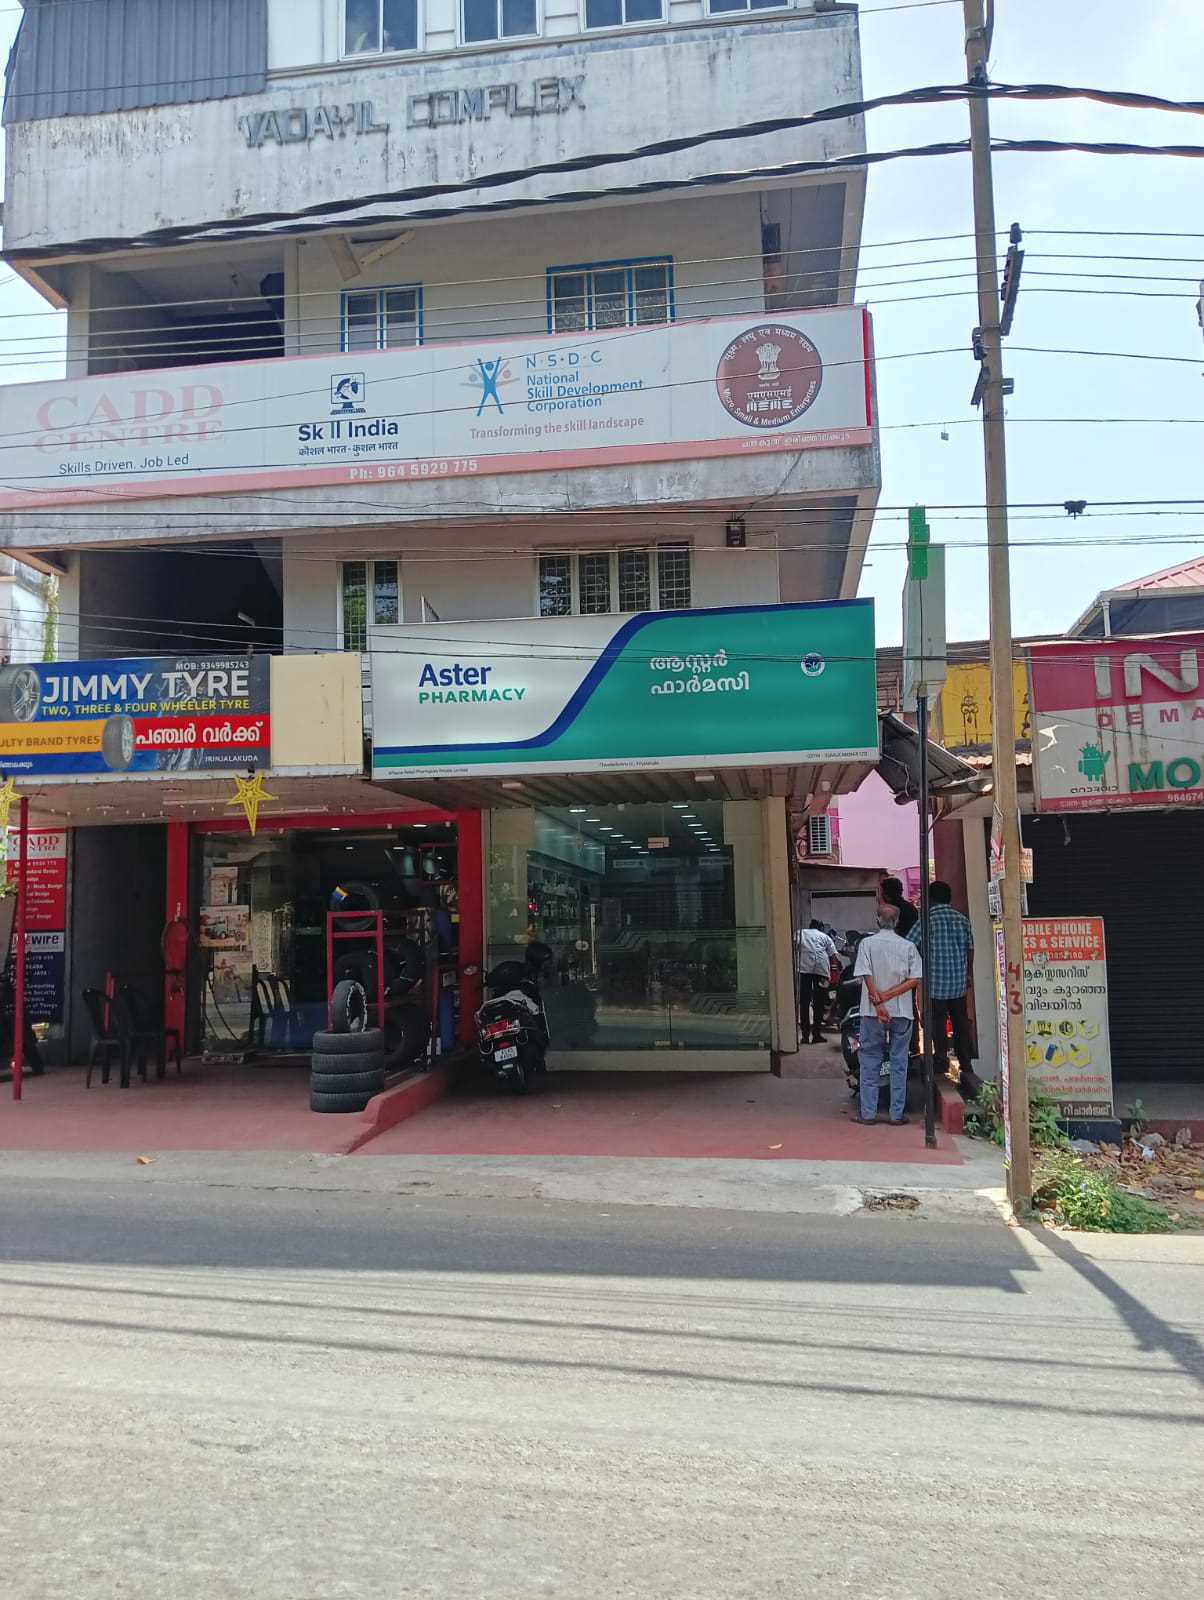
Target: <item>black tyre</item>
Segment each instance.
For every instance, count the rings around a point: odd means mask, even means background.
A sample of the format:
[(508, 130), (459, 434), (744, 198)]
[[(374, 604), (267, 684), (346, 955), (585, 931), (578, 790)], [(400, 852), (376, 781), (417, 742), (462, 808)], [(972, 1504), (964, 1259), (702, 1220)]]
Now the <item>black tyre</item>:
[(338, 1055), (332, 1056), (314, 1052), (311, 1057), (311, 1073), (316, 1076), (344, 1078), (357, 1077), (370, 1074), (382, 1074), (385, 1070), (385, 1056), (378, 1051), (359, 1056)]
[[(371, 931), (375, 925), (373, 914), (381, 909), (380, 897), (374, 886), (363, 881), (349, 881), (340, 885), (330, 903), (330, 909), (342, 913), (338, 925), (340, 932)], [(353, 920), (345, 914), (362, 910), (367, 914)]]
[(310, 1091), (310, 1109), (315, 1112), (326, 1113), (347, 1113), (363, 1111), (370, 1096), (363, 1093), (325, 1093)]
[(106, 719), (102, 731), (101, 755), (106, 765), (112, 771), (126, 771), (132, 763), (135, 753), (135, 731), (133, 718), (123, 715), (115, 715)]
[(315, 1073), (311, 1075), (310, 1086), (311, 1092), (325, 1094), (364, 1094), (370, 1098), (383, 1091), (385, 1084), (385, 1072), (381, 1070), (360, 1073), (336, 1074)]
[[(378, 989), (375, 951), (368, 949), (350, 951), (337, 959), (334, 970), (336, 982), (349, 979), (362, 985), (371, 1001), (375, 1003)], [(386, 948), (383, 965), (384, 985), (386, 991), (398, 975), (397, 963)]]
[(347, 1033), (324, 1031), (315, 1032), (312, 1047), (314, 1053), (331, 1056), (360, 1056), (384, 1051), (384, 1036), (379, 1028), (370, 1028), (357, 1033)]
[(367, 996), (362, 984), (349, 977), (336, 983), (331, 999), (330, 1031), (339, 1034), (359, 1034), (367, 1029)]
[(530, 1086), (530, 1078), (526, 1065), (518, 1063), (508, 1081), (511, 1091), (516, 1095), (524, 1095), (528, 1093)]
[(35, 719), (40, 703), (41, 686), (39, 676), (35, 667), (26, 665), (8, 665), (0, 669), (0, 722), (26, 722)]
[(431, 1021), (424, 1008), (406, 1006), (393, 1009), (387, 1014), (385, 1032), (385, 1059), (387, 1071), (395, 1071), (419, 1058), (426, 1050), (431, 1034)]

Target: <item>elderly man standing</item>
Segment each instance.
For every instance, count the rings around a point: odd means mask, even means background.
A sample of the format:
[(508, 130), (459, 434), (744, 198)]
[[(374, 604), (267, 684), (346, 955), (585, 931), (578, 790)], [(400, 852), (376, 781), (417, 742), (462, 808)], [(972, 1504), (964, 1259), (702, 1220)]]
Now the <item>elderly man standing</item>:
[(889, 1057), (890, 1097), (890, 1124), (902, 1125), (911, 1120), (905, 1115), (909, 1048), (913, 1026), (913, 994), (922, 979), (922, 963), (916, 946), (898, 935), (899, 911), (895, 905), (883, 904), (878, 909), (879, 932), (861, 941), (853, 974), (862, 980), (859, 1045), (861, 1124), (876, 1123), (882, 1063)]

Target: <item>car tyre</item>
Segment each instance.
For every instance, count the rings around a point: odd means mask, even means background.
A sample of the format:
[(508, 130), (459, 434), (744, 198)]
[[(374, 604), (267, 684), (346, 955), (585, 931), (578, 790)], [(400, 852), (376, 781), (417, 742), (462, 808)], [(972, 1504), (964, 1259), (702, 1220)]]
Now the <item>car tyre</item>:
[(311, 1093), (343, 1095), (362, 1094), (370, 1098), (382, 1092), (385, 1086), (385, 1071), (381, 1068), (373, 1071), (341, 1074), (313, 1073), (310, 1082)]
[(362, 1092), (352, 1093), (325, 1093), (311, 1090), (310, 1097), (310, 1111), (322, 1113), (350, 1113), (362, 1111), (365, 1107), (370, 1096)]
[(330, 1056), (360, 1056), (384, 1052), (384, 1035), (380, 1028), (366, 1028), (358, 1033), (348, 1033), (320, 1030), (314, 1033), (312, 1047), (313, 1053)]
[(346, 978), (336, 983), (332, 994), (330, 1008), (330, 1031), (339, 1034), (359, 1034), (366, 1031), (368, 1018), (366, 992), (363, 985), (351, 978)]
[(330, 1056), (315, 1051), (311, 1057), (311, 1073), (316, 1076), (347, 1078), (385, 1072), (385, 1058), (382, 1052), (377, 1051), (359, 1056), (338, 1055)]

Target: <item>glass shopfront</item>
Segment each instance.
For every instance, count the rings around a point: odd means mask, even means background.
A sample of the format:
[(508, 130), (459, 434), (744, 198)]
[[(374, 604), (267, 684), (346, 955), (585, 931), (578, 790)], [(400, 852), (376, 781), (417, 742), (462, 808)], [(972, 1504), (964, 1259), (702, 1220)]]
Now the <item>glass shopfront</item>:
[(554, 975), (544, 986), (553, 1051), (769, 1050), (771, 1029), (763, 854), (763, 811), (759, 802), (702, 801), (659, 804), (500, 810), (490, 813), (487, 880), (489, 965), (518, 955), (534, 940), (548, 945), (554, 954)]
[(192, 1000), (203, 1050), (213, 1056), (250, 1051), (298, 1052), (310, 1049), (314, 1032), (328, 1024), (328, 912), (340, 913), (334, 925), (342, 935), (334, 945), (334, 978), (352, 977), (364, 984), (370, 1004), (376, 1001), (376, 912), (381, 913), (386, 999), (386, 1048), (389, 1066), (398, 1066), (425, 1050), (433, 1024), (449, 1045), (454, 1031), (454, 991), (458, 937), (457, 830), (450, 821), (383, 827), (360, 826), (244, 832), (218, 831), (202, 834), (194, 863), (198, 965)]

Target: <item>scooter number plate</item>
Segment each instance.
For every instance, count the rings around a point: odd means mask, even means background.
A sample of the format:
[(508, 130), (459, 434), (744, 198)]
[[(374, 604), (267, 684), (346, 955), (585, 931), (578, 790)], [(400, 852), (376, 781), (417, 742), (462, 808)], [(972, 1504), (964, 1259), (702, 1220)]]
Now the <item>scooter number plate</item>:
[(518, 1054), (518, 1050), (516, 1046), (498, 1048), (494, 1053), (494, 1058), (495, 1062), (506, 1062), (516, 1059)]

